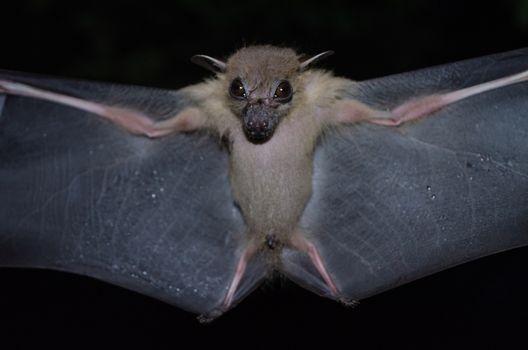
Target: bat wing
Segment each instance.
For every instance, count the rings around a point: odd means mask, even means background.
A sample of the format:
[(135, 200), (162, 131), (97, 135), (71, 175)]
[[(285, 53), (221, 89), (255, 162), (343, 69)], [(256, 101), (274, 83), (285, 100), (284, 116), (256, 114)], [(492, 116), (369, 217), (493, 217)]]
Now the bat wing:
[[(90, 276), (152, 296), (196, 313), (209, 312), (221, 303), (236, 265), (240, 242), (244, 234), (244, 224), (233, 202), (229, 186), (227, 157), (213, 138), (205, 134), (181, 134), (154, 140), (133, 136), (98, 117), (74, 108), (34, 99), (0, 94), (0, 266), (43, 268), (66, 271)], [(43, 78), (1, 71), (0, 77), (87, 99), (139, 110), (157, 120), (174, 115), (187, 103), (179, 92), (125, 86)], [(237, 298), (247, 294), (264, 275), (265, 269), (258, 260), (251, 262), (248, 275)]]
[[(324, 135), (316, 152), (314, 168), (314, 192), (302, 219), (304, 230), (318, 248), (329, 272), (345, 298), (357, 300), (470, 260), (528, 244), (528, 83), (520, 83), (477, 95), (453, 104), (419, 121), (395, 128), (361, 124), (329, 131)], [(454, 90), (513, 74), (528, 69), (528, 49), (516, 51), (359, 83), (358, 89), (350, 92), (350, 96), (380, 109), (389, 110), (413, 97)], [(323, 295), (329, 295), (329, 291), (306, 255), (286, 249), (282, 257), (285, 272), (298, 283)]]

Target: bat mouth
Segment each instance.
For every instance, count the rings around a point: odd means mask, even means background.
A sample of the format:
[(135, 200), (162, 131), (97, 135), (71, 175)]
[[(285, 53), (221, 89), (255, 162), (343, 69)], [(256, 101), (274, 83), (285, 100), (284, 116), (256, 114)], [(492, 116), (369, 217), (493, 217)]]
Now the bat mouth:
[(269, 107), (257, 106), (250, 106), (245, 109), (243, 116), (243, 129), (246, 136), (249, 141), (256, 144), (266, 143), (274, 134), (277, 124), (278, 119), (276, 115), (275, 110)]

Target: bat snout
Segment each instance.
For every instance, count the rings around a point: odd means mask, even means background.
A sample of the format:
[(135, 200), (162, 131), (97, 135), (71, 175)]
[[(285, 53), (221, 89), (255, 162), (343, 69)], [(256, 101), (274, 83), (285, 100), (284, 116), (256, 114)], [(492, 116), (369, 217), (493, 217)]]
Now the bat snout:
[(243, 129), (249, 141), (253, 143), (263, 143), (267, 141), (272, 137), (275, 130), (277, 117), (270, 109), (264, 107), (254, 106), (249, 106), (245, 112), (243, 120)]
[(244, 129), (245, 133), (250, 142), (257, 143), (262, 143), (268, 141), (272, 136), (274, 131), (274, 127), (270, 127), (268, 121), (250, 121), (244, 124)]

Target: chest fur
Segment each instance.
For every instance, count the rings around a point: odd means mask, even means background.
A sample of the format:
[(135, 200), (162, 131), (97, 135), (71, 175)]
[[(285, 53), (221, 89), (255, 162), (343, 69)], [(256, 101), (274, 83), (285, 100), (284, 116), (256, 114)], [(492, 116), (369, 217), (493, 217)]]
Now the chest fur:
[(303, 121), (295, 120), (287, 121), (279, 126), (274, 136), (267, 142), (263, 144), (254, 144), (248, 141), (241, 132), (233, 132), (230, 160), (231, 174), (231, 184), (234, 196), (241, 209), (249, 230), (264, 235), (272, 233), (278, 236), (287, 235), (296, 225), (311, 194), (313, 148), (318, 135), (318, 128), (314, 125), (310, 125), (311, 120), (307, 118)]

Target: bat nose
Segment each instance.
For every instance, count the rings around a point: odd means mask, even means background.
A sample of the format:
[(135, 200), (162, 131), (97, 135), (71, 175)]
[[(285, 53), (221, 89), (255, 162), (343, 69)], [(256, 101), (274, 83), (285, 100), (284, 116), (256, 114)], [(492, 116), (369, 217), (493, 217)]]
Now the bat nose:
[(247, 122), (247, 127), (256, 131), (258, 131), (262, 132), (263, 130), (268, 128), (269, 124), (270, 123), (266, 120), (251, 120)]
[[(262, 143), (267, 141), (273, 134), (276, 126), (277, 118), (276, 114), (274, 113), (274, 109), (264, 105), (255, 103), (256, 104), (249, 104), (243, 112), (243, 128), (249, 140), (254, 143)], [(264, 99), (259, 103), (265, 103)]]
[(273, 128), (270, 121), (261, 119), (251, 119), (246, 122), (244, 126), (244, 130), (246, 134), (250, 141), (258, 143), (265, 142), (270, 138), (273, 133)]

